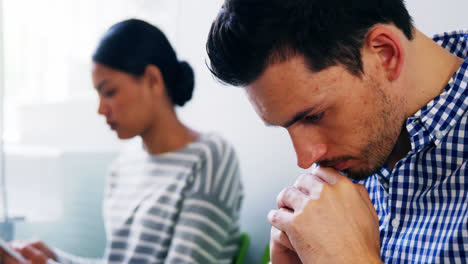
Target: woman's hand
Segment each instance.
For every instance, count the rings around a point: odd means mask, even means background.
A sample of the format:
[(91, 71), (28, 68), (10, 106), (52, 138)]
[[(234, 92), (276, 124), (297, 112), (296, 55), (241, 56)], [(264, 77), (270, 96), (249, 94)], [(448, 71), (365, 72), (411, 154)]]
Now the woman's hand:
[[(10, 243), (10, 246), (28, 260), (27, 264), (46, 264), (47, 260), (50, 259), (56, 260), (56, 256), (53, 252), (46, 244), (39, 240), (33, 240), (29, 241), (14, 241)], [(15, 264), (20, 262), (18, 262), (9, 256), (6, 263), (11, 264)]]

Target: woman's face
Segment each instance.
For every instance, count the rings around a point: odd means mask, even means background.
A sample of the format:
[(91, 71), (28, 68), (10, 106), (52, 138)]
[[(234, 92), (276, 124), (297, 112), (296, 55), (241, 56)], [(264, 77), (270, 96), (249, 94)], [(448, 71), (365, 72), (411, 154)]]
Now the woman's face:
[(149, 87), (145, 83), (142, 78), (138, 78), (124, 72), (119, 71), (98, 63), (94, 63), (92, 73), (93, 84), (99, 96), (99, 102), (98, 113), (104, 116), (108, 125), (116, 132), (119, 138), (126, 139), (142, 134), (152, 122), (152, 98)]

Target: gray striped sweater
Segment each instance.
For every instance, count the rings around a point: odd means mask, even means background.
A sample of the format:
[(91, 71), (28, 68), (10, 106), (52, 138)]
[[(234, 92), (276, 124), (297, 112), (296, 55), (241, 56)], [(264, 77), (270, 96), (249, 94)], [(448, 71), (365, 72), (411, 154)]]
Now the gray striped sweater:
[(237, 158), (231, 145), (217, 135), (206, 134), (179, 151), (157, 155), (150, 155), (143, 151), (128, 151), (121, 154), (111, 167), (107, 182), (104, 203), (104, 221), (106, 229), (107, 242), (104, 259), (88, 259), (78, 257), (56, 250), (59, 263), (195, 263), (205, 264), (214, 263), (231, 263), (238, 250), (239, 236), (239, 214), (243, 194)]

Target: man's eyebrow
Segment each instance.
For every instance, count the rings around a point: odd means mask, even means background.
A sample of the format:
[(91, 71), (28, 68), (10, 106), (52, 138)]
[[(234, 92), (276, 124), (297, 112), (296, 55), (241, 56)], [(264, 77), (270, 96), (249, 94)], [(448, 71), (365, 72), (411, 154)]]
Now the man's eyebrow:
[(101, 91), (106, 83), (108, 82), (108, 80), (104, 80), (102, 81), (97, 85), (96, 89), (99, 91)]
[(316, 107), (311, 107), (307, 109), (298, 113), (290, 120), (284, 123), (282, 126), (285, 128), (289, 127), (298, 121), (302, 119), (311, 112), (315, 110)]

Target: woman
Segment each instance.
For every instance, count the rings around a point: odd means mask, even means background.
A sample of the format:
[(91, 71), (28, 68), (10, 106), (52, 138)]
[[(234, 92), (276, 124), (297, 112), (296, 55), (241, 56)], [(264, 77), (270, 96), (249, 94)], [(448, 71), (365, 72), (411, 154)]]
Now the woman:
[[(119, 23), (111, 27), (101, 40), (93, 57), (92, 79), (100, 100), (98, 113), (104, 116), (111, 129), (122, 139), (140, 136), (144, 145), (136, 150), (126, 150), (111, 166), (106, 188), (104, 204), (104, 220), (106, 229), (107, 243), (104, 258), (96, 261), (115, 263), (231, 263), (238, 249), (239, 231), (239, 215), (242, 193), (237, 159), (231, 146), (219, 136), (211, 134), (202, 134), (189, 128), (179, 121), (174, 109), (174, 105), (182, 106), (191, 98), (194, 84), (193, 71), (187, 63), (178, 61), (175, 52), (162, 32), (155, 27), (141, 20), (131, 19)], [(33, 242), (19, 250), (24, 256), (39, 263), (47, 258), (63, 263), (84, 263), (92, 260), (74, 257), (58, 250), (51, 250), (41, 242)]]

